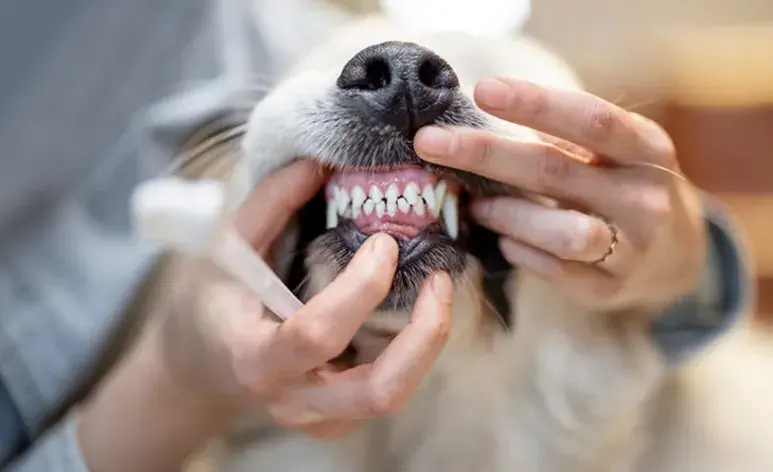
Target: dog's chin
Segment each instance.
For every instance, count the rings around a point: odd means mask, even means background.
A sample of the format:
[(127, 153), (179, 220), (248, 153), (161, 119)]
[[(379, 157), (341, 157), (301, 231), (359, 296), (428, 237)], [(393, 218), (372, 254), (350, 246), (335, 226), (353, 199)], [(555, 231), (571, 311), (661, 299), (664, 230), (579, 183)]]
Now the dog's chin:
[[(389, 293), (378, 308), (381, 312), (409, 311), (414, 304), (424, 282), (431, 274), (442, 271), (450, 274), (453, 278), (463, 273), (466, 266), (466, 253), (454, 240), (443, 231), (440, 224), (436, 223), (423, 229), (415, 236), (410, 239), (395, 237), (399, 249), (398, 262)], [(332, 279), (344, 270), (358, 249), (370, 235), (361, 231), (350, 221), (343, 221), (338, 225), (316, 238), (309, 247), (307, 263), (311, 275), (325, 273)]]

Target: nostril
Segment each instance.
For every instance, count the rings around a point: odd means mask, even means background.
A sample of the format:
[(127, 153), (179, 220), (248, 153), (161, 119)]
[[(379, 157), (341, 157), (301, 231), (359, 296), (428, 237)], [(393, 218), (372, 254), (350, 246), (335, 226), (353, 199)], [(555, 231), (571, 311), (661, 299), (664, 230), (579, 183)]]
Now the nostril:
[(418, 74), (419, 80), (424, 86), (435, 89), (448, 89), (456, 87), (459, 85), (457, 76), (449, 65), (443, 60), (436, 56), (432, 56), (423, 61), (419, 67)]
[(349, 64), (342, 72), (338, 79), (338, 87), (345, 89), (365, 90), (374, 91), (387, 87), (391, 81), (390, 69), (388, 64), (383, 58), (373, 57), (359, 63)]

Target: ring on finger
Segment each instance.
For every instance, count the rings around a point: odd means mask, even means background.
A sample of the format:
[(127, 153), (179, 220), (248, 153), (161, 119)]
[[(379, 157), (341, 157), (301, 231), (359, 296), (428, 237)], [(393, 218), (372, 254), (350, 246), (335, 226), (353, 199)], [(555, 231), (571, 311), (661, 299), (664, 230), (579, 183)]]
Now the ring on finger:
[(599, 266), (607, 262), (610, 257), (615, 253), (615, 250), (619, 243), (619, 235), (617, 227), (613, 224), (607, 219), (600, 216), (595, 216), (599, 219), (605, 224), (608, 229), (610, 233), (610, 243), (606, 251), (596, 260), (591, 262), (591, 265)]

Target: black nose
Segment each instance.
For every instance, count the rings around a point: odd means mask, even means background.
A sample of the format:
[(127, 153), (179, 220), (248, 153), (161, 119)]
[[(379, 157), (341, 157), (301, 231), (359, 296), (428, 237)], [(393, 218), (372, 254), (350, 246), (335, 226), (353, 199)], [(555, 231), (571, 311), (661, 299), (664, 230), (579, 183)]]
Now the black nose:
[(420, 127), (435, 122), (452, 103), (454, 91), (459, 85), (457, 76), (448, 63), (428, 49), (412, 43), (400, 42), (387, 42), (368, 47), (355, 55), (344, 67), (337, 81), (337, 86), (348, 93), (359, 112), (368, 119), (373, 119), (395, 127), (411, 140)]

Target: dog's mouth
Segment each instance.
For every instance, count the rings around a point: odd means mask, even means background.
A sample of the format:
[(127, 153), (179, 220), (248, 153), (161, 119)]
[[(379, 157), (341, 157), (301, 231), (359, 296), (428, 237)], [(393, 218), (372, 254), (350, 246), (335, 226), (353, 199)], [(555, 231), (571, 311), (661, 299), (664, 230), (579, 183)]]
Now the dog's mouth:
[(323, 207), (317, 206), (317, 212), (324, 211), (326, 225), (310, 242), (307, 261), (308, 268), (321, 267), (332, 270), (333, 275), (340, 273), (369, 236), (378, 233), (387, 233), (395, 239), (399, 248), (398, 264), (393, 280), (392, 289), (380, 308), (384, 310), (403, 310), (411, 307), (423, 282), (431, 274), (438, 271), (448, 272), (453, 276), (464, 271), (466, 252), (464, 248), (465, 220), (460, 215), (465, 195), (461, 185), (451, 176), (417, 165), (362, 169), (352, 168), (333, 171), (320, 197)]
[(389, 234), (404, 246), (419, 249), (423, 241), (446, 236), (451, 242), (459, 237), (459, 186), (456, 182), (443, 178), (418, 166), (408, 166), (397, 169), (343, 172), (333, 173), (325, 189), (327, 205), (327, 229), (338, 229), (348, 232), (355, 232), (365, 236), (380, 232)]

